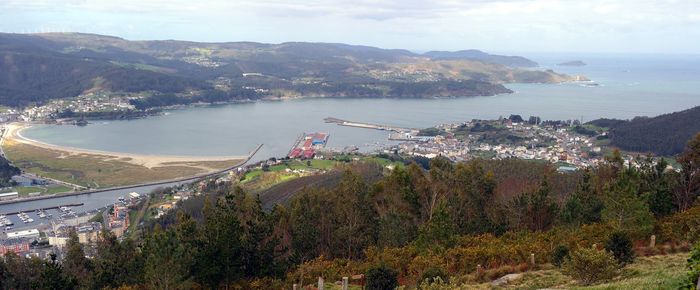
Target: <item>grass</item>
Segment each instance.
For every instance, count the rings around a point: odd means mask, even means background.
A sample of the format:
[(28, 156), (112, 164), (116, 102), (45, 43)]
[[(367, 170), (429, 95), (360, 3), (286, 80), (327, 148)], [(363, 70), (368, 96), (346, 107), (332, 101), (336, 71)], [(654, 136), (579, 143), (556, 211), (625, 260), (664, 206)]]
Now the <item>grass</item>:
[(22, 186), (14, 187), (8, 190), (5, 190), (5, 192), (18, 192), (19, 196), (27, 196), (31, 193), (39, 192), (40, 195), (44, 195), (53, 194), (71, 191), (73, 189), (62, 185), (53, 185), (51, 186)]
[(205, 165), (211, 168), (219, 168), (230, 166), (234, 161), (225, 162), (221, 161), (205, 162), (188, 162), (172, 164), (164, 164), (163, 166), (150, 168), (121, 160), (107, 159), (101, 155), (88, 154), (66, 155), (65, 152), (16, 142), (8, 140), (4, 147), (8, 159), (27, 172), (84, 186), (95, 187), (106, 187), (133, 184), (191, 176), (204, 173), (208, 170), (201, 167)]
[(544, 288), (565, 289), (609, 290), (616, 289), (676, 289), (686, 275), (686, 260), (689, 253), (676, 253), (678, 254), (652, 256), (650, 257), (640, 257), (633, 263), (624, 268), (620, 276), (608, 282), (590, 286), (581, 286), (557, 269), (528, 272), (524, 274), (523, 279), (501, 288), (508, 289), (540, 289)]

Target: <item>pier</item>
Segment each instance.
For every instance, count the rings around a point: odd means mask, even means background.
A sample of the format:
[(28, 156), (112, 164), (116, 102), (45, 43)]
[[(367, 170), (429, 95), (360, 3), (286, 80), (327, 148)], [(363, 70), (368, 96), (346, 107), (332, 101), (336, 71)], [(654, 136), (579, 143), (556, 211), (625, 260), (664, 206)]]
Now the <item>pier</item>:
[(392, 131), (398, 133), (416, 132), (420, 129), (412, 128), (406, 128), (388, 125), (376, 124), (361, 122), (359, 122), (344, 120), (332, 117), (328, 117), (323, 120), (327, 123), (334, 123), (341, 126), (355, 127), (358, 128), (372, 129), (386, 131)]
[(35, 212), (39, 210), (43, 211), (55, 209), (58, 209), (62, 207), (75, 207), (84, 205), (84, 203), (77, 203), (73, 204), (69, 204), (54, 206), (40, 208), (24, 210), (15, 212), (2, 213), (2, 215), (6, 215), (6, 216), (19, 214), (20, 213), (28, 213)]

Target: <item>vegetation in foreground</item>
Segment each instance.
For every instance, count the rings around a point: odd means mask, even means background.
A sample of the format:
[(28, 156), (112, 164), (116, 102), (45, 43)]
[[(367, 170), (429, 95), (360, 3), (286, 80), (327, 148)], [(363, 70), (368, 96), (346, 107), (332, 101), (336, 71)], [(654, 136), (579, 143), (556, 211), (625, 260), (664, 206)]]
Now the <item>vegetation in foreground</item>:
[[(611, 285), (674, 285), (691, 288), (700, 271), (700, 244), (696, 245), (687, 264), (688, 273), (670, 275), (665, 269), (649, 270), (652, 264), (666, 265), (664, 255), (687, 251), (700, 237), (700, 205), (697, 201), (700, 187), (698, 135), (678, 159), (683, 168), (680, 172), (668, 170), (665, 164), (641, 158), (627, 165), (616, 153), (588, 172), (560, 174), (550, 168), (534, 175), (536, 186), (517, 185), (517, 176), (532, 174), (533, 163), (522, 161), (476, 161), (454, 164), (443, 158), (432, 159), (427, 170), (414, 163), (405, 168), (398, 167), (374, 183), (368, 183), (359, 172), (347, 171), (336, 186), (321, 188), (309, 188), (298, 193), (287, 206), (279, 205), (265, 211), (258, 197), (247, 193), (235, 184), (215, 183), (206, 184), (207, 194), (203, 199), (191, 198), (186, 201), (200, 206), (185, 206), (175, 215), (167, 215), (145, 226), (141, 235), (120, 242), (107, 232), (97, 244), (94, 258), (86, 259), (79, 244), (73, 242), (65, 259), (60, 263), (8, 256), (0, 267), (4, 288), (70, 288), (99, 289), (124, 287), (158, 289), (193, 288), (264, 289), (289, 289), (293, 283), (312, 286), (320, 276), (329, 283), (357, 274), (365, 274), (366, 285), (378, 285), (376, 289), (400, 285), (411, 290), (431, 276), (437, 276), (457, 285), (480, 285), (511, 273), (547, 276), (537, 281), (568, 287), (593, 286), (604, 289)], [(511, 196), (495, 194), (504, 187), (522, 191)], [(548, 265), (555, 260), (561, 261), (561, 271)], [(650, 234), (656, 235), (656, 244), (649, 245)], [(576, 180), (569, 186), (568, 178)]]

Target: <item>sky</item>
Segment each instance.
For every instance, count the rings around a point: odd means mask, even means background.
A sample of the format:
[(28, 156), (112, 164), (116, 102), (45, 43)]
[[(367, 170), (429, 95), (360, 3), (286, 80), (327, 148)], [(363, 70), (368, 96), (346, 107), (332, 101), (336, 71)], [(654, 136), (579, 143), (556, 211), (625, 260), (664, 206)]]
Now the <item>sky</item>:
[(575, 0), (462, 0), (356, 0), (99, 0), (0, 0), (0, 32), (28, 33), (43, 32), (83, 32), (118, 36), (132, 40), (170, 39), (214, 42), (237, 41), (251, 41), (273, 43), (292, 41), (335, 42), (376, 46), (384, 48), (402, 48), (416, 51), (439, 50), (481, 49), (492, 52), (567, 52), (700, 54), (700, 0)]

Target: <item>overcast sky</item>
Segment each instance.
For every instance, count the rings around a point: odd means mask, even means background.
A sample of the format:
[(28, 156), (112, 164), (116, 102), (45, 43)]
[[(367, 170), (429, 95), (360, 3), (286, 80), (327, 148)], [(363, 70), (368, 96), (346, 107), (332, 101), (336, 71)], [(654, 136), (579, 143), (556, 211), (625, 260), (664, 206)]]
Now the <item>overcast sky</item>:
[(498, 1), (476, 0), (435, 0), (431, 1), (409, 0), (105, 0), (0, 0), (0, 32), (21, 32), (72, 31), (114, 35), (134, 40), (149, 39), (172, 39), (202, 41), (252, 41), (276, 43), (290, 41), (337, 42), (416, 50), (452, 50), (476, 48), (494, 52), (613, 52), (700, 53), (700, 0), (620, 0), (616, 1), (598, 0), (506, 0)]

